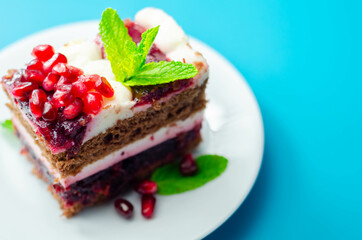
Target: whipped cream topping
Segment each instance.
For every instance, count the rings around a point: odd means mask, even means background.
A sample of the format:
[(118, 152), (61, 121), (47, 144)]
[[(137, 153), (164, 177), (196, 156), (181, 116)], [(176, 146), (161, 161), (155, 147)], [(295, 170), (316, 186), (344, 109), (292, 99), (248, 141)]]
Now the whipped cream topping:
[(135, 19), (135, 23), (140, 25), (148, 29), (159, 25), (159, 31), (156, 37), (154, 42), (161, 51), (169, 58), (176, 61), (183, 61), (184, 58), (187, 63), (201, 62), (205, 61), (202, 56), (192, 49), (188, 43), (188, 38), (181, 27), (179, 26), (173, 18), (160, 9), (153, 8), (149, 7), (141, 10), (136, 14)]
[(68, 63), (72, 65), (73, 66), (83, 69), (85, 65), (86, 65), (90, 62), (102, 59), (102, 55), (101, 50), (98, 46), (94, 41), (78, 40), (73, 40), (57, 50), (57, 52), (59, 52), (63, 54), (67, 57)]

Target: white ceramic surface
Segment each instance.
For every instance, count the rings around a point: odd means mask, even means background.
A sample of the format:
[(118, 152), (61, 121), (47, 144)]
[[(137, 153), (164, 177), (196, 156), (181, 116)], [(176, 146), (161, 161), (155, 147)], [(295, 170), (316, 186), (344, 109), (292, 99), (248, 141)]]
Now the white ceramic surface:
[[(206, 236), (227, 220), (243, 201), (253, 186), (261, 165), (264, 143), (264, 135), (261, 115), (255, 97), (241, 74), (221, 55), (206, 45), (192, 38), (191, 45), (203, 53), (210, 65), (210, 75), (207, 91), (209, 101), (206, 111), (206, 119), (202, 129), (204, 141), (194, 154), (218, 154), (229, 158), (228, 169), (218, 178), (198, 189), (181, 194), (169, 196), (158, 196), (154, 218), (150, 220), (144, 219), (140, 213), (140, 197), (135, 193), (130, 193), (124, 196), (134, 204), (135, 212), (133, 219), (127, 220), (119, 216), (113, 207), (113, 202), (87, 209), (72, 219), (62, 218), (58, 204), (47, 190), (46, 184), (31, 174), (32, 166), (20, 153), (20, 144), (13, 134), (0, 128), (0, 239), (79, 239), (181, 239), (199, 239)], [(0, 75), (4, 75), (7, 69), (21, 67), (31, 59), (30, 52), (35, 45), (42, 43), (49, 43), (57, 47), (70, 40), (77, 38), (92, 38), (97, 33), (97, 22), (91, 21), (61, 26), (35, 34), (11, 45), (0, 53)], [(7, 100), (5, 94), (0, 92), (0, 121), (10, 118), (9, 111), (4, 105)]]

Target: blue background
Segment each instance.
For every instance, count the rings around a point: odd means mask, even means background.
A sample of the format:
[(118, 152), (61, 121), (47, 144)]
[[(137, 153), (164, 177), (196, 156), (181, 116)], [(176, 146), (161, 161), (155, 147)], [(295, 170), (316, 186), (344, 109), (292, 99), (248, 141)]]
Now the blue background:
[(362, 119), (361, 105), (362, 101), (361, 49), (362, 35), (362, 1), (296, 1), (268, 0), (218, 1), (152, 1), (73, 1), (1, 1), (0, 28), (0, 49), (21, 38), (40, 30), (66, 23), (99, 18), (103, 9), (109, 6), (116, 8), (122, 17), (131, 17), (142, 7), (153, 5), (162, 8), (174, 17), (188, 33), (213, 47), (231, 61), (247, 79), (259, 102), (264, 119), (266, 139), (264, 159), (259, 178), (245, 202), (231, 218), (206, 239), (343, 239), (362, 239), (362, 181), (361, 177), (362, 163), (361, 151)]

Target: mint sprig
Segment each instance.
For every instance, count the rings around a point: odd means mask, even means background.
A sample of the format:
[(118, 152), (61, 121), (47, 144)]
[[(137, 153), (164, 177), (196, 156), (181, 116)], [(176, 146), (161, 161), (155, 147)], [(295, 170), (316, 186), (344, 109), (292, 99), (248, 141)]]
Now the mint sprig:
[(5, 129), (9, 130), (13, 130), (13, 126), (12, 121), (8, 119), (8, 120), (3, 121), (5, 122), (1, 122), (1, 126)]
[(180, 62), (170, 61), (172, 62), (159, 61), (161, 62), (152, 62), (145, 65), (138, 71), (136, 75), (126, 80), (125, 82), (128, 86), (145, 85), (150, 85), (168, 83), (177, 80), (182, 79), (186, 79), (190, 78), (194, 76), (198, 73), (197, 69), (191, 64), (187, 64)]
[(128, 30), (121, 19), (118, 15), (116, 10), (108, 8), (103, 13), (99, 26), (100, 34), (101, 35), (107, 57), (111, 64), (112, 70), (116, 78), (116, 80), (128, 86), (136, 86), (153, 85), (172, 82), (178, 80), (191, 78), (197, 75), (198, 71), (194, 65), (180, 62), (169, 62), (163, 61), (156, 63), (151, 63), (145, 64), (146, 58), (150, 49), (159, 30), (159, 26), (149, 29), (142, 34), (142, 39), (138, 46), (136, 44), (128, 34)]
[(169, 195), (176, 194), (184, 192), (195, 189), (203, 185), (219, 176), (226, 168), (228, 163), (227, 159), (221, 156), (215, 155), (203, 155), (195, 159), (198, 166), (198, 171), (196, 175), (192, 176), (185, 176), (181, 175), (178, 167), (178, 163), (169, 164), (157, 169), (152, 175), (151, 179), (157, 183), (158, 189), (158, 193), (162, 195)]

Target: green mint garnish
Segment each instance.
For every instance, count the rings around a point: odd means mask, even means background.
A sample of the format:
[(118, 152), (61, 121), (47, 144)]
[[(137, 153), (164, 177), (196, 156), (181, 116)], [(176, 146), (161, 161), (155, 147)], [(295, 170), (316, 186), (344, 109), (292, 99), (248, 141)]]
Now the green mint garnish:
[(149, 29), (142, 34), (142, 39), (138, 46), (136, 44), (128, 34), (128, 30), (121, 19), (118, 15), (116, 10), (108, 8), (103, 13), (99, 26), (100, 34), (101, 35), (107, 57), (111, 64), (112, 70), (116, 78), (116, 80), (128, 86), (132, 86), (153, 85), (172, 82), (178, 80), (191, 78), (197, 75), (198, 71), (194, 65), (178, 62), (169, 62), (163, 61), (156, 63), (151, 63), (145, 64), (146, 58), (156, 36), (159, 30), (159, 26)]
[(176, 61), (169, 62), (162, 61), (158, 62), (152, 62), (147, 64), (142, 67), (136, 75), (125, 81), (128, 86), (143, 85), (154, 85), (155, 83), (159, 84), (168, 83), (180, 79), (187, 79), (193, 77), (197, 74), (197, 69), (191, 64), (187, 64), (180, 62), (174, 62)]
[(10, 120), (5, 120), (5, 121), (1, 123), (1, 126), (5, 129), (9, 130), (13, 130), (13, 128), (12, 121)]
[(184, 176), (179, 172), (178, 163), (169, 164), (157, 169), (152, 175), (151, 179), (157, 183), (158, 189), (158, 193), (162, 195), (169, 195), (176, 194), (195, 189), (203, 185), (219, 176), (226, 168), (228, 163), (227, 159), (221, 156), (215, 155), (202, 155), (196, 159), (198, 167), (198, 171), (196, 175), (192, 176)]

